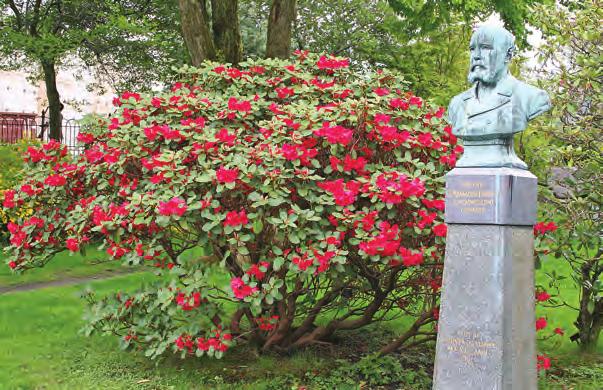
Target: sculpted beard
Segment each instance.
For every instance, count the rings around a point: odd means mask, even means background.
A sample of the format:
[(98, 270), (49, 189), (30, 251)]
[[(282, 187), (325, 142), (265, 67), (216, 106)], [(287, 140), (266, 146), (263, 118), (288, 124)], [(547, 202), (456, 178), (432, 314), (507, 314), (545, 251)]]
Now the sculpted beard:
[(468, 74), (468, 81), (472, 84), (478, 81), (484, 84), (494, 84), (499, 78), (495, 70), (489, 70), (486, 68), (477, 66), (473, 66)]

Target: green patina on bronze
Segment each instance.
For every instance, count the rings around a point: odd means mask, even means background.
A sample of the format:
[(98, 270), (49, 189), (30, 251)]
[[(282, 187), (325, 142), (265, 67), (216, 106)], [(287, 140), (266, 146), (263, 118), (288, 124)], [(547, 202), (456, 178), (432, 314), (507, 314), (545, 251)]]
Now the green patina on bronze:
[(457, 167), (511, 167), (527, 169), (527, 165), (515, 154), (513, 146), (513, 135), (524, 130), (528, 121), (548, 110), (551, 106), (548, 94), (542, 90), (518, 80), (510, 74), (508, 68), (515, 48), (513, 35), (504, 28), (492, 26), (482, 26), (473, 35), (470, 42), (470, 65), (468, 80), (474, 85), (470, 89), (456, 96), (451, 100), (448, 111), (448, 117), (452, 125), (454, 134), (463, 140), (465, 151), (463, 157), (457, 162)]

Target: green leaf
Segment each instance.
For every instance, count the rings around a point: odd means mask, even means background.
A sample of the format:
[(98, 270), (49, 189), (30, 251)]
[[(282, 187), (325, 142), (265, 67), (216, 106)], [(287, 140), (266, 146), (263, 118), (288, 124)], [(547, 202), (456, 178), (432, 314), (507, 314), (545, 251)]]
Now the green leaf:
[(252, 226), (253, 231), (255, 234), (259, 234), (263, 230), (264, 226), (262, 220), (260, 219), (255, 219)]
[(279, 256), (274, 259), (272, 263), (273, 267), (273, 268), (275, 271), (279, 271), (284, 263), (285, 261), (285, 259), (284, 258)]

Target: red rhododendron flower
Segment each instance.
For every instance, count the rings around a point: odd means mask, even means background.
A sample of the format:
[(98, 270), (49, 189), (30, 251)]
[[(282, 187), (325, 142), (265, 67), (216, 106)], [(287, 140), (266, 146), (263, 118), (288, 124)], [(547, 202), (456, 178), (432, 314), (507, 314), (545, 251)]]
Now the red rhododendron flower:
[(248, 269), (246, 272), (247, 275), (255, 277), (258, 280), (262, 280), (264, 276), (265, 272), (260, 269), (262, 268), (266, 269), (270, 266), (268, 262), (261, 262), (258, 264), (252, 264)]
[(128, 91), (126, 91), (121, 95), (121, 99), (123, 100), (127, 100), (131, 98), (138, 102), (141, 98), (139, 93), (132, 92)]
[(4, 194), (3, 207), (8, 209), (12, 208), (16, 206), (14, 199), (16, 192), (15, 190), (8, 190), (4, 192)]
[(423, 103), (422, 99), (419, 97), (415, 96), (411, 96), (409, 100), (409, 105), (414, 105), (419, 108), (421, 108)]
[(94, 142), (95, 138), (92, 134), (80, 132), (76, 137), (77, 141), (87, 144)]
[(347, 145), (352, 140), (353, 130), (338, 125), (334, 126), (330, 126), (330, 122), (324, 122), (321, 128), (314, 131), (314, 135), (325, 137), (329, 143), (334, 144), (338, 143), (343, 145)]
[(281, 149), (281, 153), (285, 159), (291, 161), (300, 160), (302, 165), (307, 166), (311, 164), (310, 160), (317, 156), (317, 150), (313, 148), (304, 145), (300, 145), (284, 144)]
[(51, 186), (64, 186), (66, 183), (66, 179), (65, 177), (58, 174), (51, 174), (45, 179), (44, 183)]
[(554, 329), (554, 333), (562, 336), (564, 335), (564, 330), (558, 327)]
[(345, 172), (352, 172), (354, 169), (357, 173), (362, 174), (364, 171), (364, 169), (367, 162), (365, 158), (363, 157), (359, 157), (355, 159), (350, 156), (351, 155), (347, 155), (344, 157), (343, 164), (343, 168)]
[(248, 285), (246, 285), (242, 279), (237, 277), (231, 280), (231, 288), (233, 292), (235, 297), (241, 300), (249, 296), (258, 291), (258, 287), (251, 287)]
[(245, 100), (240, 101), (236, 98), (232, 97), (228, 99), (228, 109), (234, 111), (247, 112), (251, 110), (251, 105), (250, 101), (243, 101)]
[(233, 146), (236, 139), (236, 134), (230, 134), (227, 129), (223, 128), (215, 135), (215, 136), (217, 140), (229, 146)]
[(389, 94), (389, 89), (380, 87), (378, 88), (373, 89), (373, 92), (379, 96), (384, 96)]
[(417, 223), (417, 226), (421, 229), (425, 228), (427, 226), (432, 224), (437, 217), (437, 213), (433, 212), (434, 213), (427, 213), (423, 210), (419, 210), (418, 213), (421, 218)]
[(70, 238), (66, 240), (66, 248), (72, 252), (76, 252), (79, 251), (79, 243), (77, 239), (73, 238)]
[(319, 80), (317, 76), (315, 76), (315, 78), (311, 80), (311, 84), (322, 90), (330, 88), (336, 84), (335, 80), (330, 81), (332, 82), (327, 82)]
[(300, 256), (294, 256), (292, 259), (293, 264), (297, 266), (299, 270), (304, 271), (314, 264), (314, 261), (311, 257), (310, 259), (307, 253)]
[(558, 227), (557, 226), (554, 222), (549, 222), (547, 223), (543, 222), (539, 222), (534, 225), (534, 234), (537, 235), (543, 235), (548, 232), (552, 232), (556, 231)]
[(181, 198), (176, 197), (166, 202), (159, 202), (158, 211), (160, 215), (168, 216), (175, 215), (182, 216), (187, 210), (187, 205), (185, 200)]
[(420, 143), (424, 146), (427, 147), (431, 146), (433, 142), (433, 137), (431, 133), (420, 133), (417, 138), (419, 142)]
[(397, 172), (385, 172), (377, 177), (376, 184), (380, 191), (378, 194), (379, 199), (387, 203), (397, 204), (412, 196), (416, 196), (418, 197), (424, 194), (425, 190), (424, 184), (417, 178), (411, 180), (404, 175)]
[(275, 326), (278, 321), (280, 317), (278, 315), (274, 315), (270, 317), (265, 317), (257, 318), (258, 327), (262, 330), (269, 331), (275, 328)]
[(216, 177), (219, 183), (226, 183), (235, 182), (238, 176), (238, 172), (239, 172), (238, 168), (231, 169), (227, 169), (223, 167), (220, 167), (216, 172)]
[(31, 185), (27, 184), (20, 186), (20, 191), (24, 192), (25, 193), (29, 196), (32, 196), (36, 194), (37, 192)]
[(391, 120), (391, 116), (389, 115), (384, 114), (380, 113), (376, 113), (374, 117), (374, 122), (377, 123), (381, 123), (386, 124), (390, 122)]
[(354, 181), (344, 182), (342, 178), (334, 181), (326, 181), (317, 183), (318, 187), (332, 194), (335, 199), (335, 203), (340, 206), (347, 206), (354, 203), (356, 199), (356, 197), (360, 190), (360, 184)]
[(401, 247), (399, 251), (404, 266), (409, 267), (418, 265), (422, 264), (424, 257), (423, 258), (423, 253), (420, 252), (414, 253), (410, 250), (406, 248), (402, 247)]
[(434, 225), (433, 228), (434, 235), (438, 237), (445, 237), (447, 233), (447, 225), (443, 223), (443, 224)]
[(432, 208), (443, 211), (445, 210), (445, 201), (443, 200), (431, 200), (423, 198), (422, 197), (421, 202), (428, 208)]
[(315, 251), (314, 253), (315, 257), (319, 264), (318, 265), (318, 269), (317, 267), (316, 273), (321, 273), (327, 271), (330, 266), (330, 261), (336, 254), (335, 252), (331, 251), (327, 251), (322, 254), (322, 255)]
[(105, 251), (111, 256), (117, 259), (118, 259), (124, 256), (128, 251), (124, 248), (114, 243)]
[(543, 317), (541, 317), (536, 320), (536, 330), (538, 331), (543, 329), (547, 326), (547, 322), (545, 318)]
[(551, 296), (545, 291), (541, 291), (536, 293), (536, 300), (539, 302), (543, 302), (549, 300)]
[(193, 341), (191, 337), (191, 336), (185, 334), (180, 336), (175, 340), (175, 344), (179, 350), (181, 350), (186, 349), (189, 353), (193, 354), (194, 345)]
[(317, 65), (319, 69), (333, 69), (344, 68), (349, 66), (349, 59), (345, 58), (341, 59), (338, 59), (332, 56), (331, 57), (321, 56), (318, 61)]
[(14, 261), (10, 261), (8, 264), (8, 265), (11, 269), (15, 269), (17, 266), (16, 262)]
[(400, 98), (394, 98), (390, 100), (389, 104), (391, 108), (397, 109), (408, 110), (410, 106), (409, 103)]
[(551, 363), (550, 358), (544, 355), (538, 355), (537, 358), (537, 369), (540, 370), (546, 370), (550, 368), (551, 367)]
[(225, 221), (224, 222), (224, 226), (231, 226), (235, 227), (238, 226), (245, 225), (249, 222), (245, 210), (241, 210), (240, 212), (233, 211), (229, 211), (226, 215)]
[(178, 306), (182, 307), (183, 311), (189, 311), (199, 306), (201, 302), (201, 296), (199, 292), (194, 292), (189, 296), (183, 293), (178, 293), (175, 299)]
[(293, 96), (295, 93), (293, 89), (291, 88), (283, 87), (279, 87), (281, 88), (276, 88), (275, 90), (279, 99), (283, 99), (289, 96)]
[(379, 213), (376, 211), (372, 211), (368, 213), (360, 220), (360, 224), (362, 225), (362, 229), (366, 232), (369, 232), (374, 229), (375, 219), (378, 214)]
[(380, 232), (379, 235), (366, 242), (361, 242), (359, 245), (359, 249), (370, 256), (380, 255), (381, 256), (392, 256), (396, 254), (400, 246), (399, 228), (398, 225), (391, 225), (385, 221), (379, 225)]

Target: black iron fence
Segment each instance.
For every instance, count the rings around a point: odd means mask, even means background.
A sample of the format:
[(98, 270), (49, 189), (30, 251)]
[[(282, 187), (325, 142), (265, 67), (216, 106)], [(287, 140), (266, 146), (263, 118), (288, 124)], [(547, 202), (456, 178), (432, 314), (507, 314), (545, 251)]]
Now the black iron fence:
[[(46, 142), (51, 138), (49, 136), (50, 130), (47, 117), (28, 114), (20, 114), (6, 113), (0, 115), (0, 143), (15, 143), (25, 139), (39, 139)], [(80, 130), (80, 126), (77, 120), (71, 119), (62, 121), (61, 131), (62, 135), (61, 139), (61, 143), (65, 144), (72, 153), (76, 154), (80, 152), (81, 148), (78, 144), (77, 139)]]

